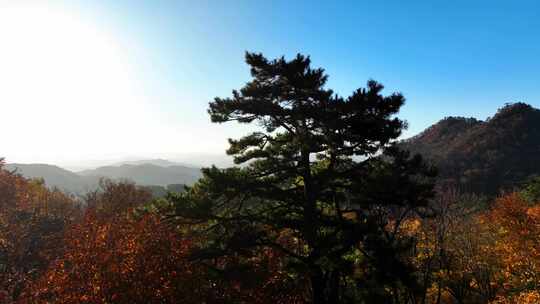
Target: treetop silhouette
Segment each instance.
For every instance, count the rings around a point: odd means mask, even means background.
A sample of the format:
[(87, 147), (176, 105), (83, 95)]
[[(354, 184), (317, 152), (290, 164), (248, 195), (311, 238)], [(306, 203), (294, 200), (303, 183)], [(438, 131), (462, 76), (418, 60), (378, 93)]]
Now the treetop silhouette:
[(400, 94), (382, 95), (383, 86), (372, 80), (345, 99), (324, 87), (328, 78), (323, 69), (312, 69), (310, 57), (299, 55), (288, 62), (284, 57), (270, 61), (261, 54), (246, 53), (246, 61), (251, 68), (252, 80), (239, 90), (234, 90), (231, 98), (215, 98), (208, 110), (213, 122), (222, 123), (233, 121), (256, 124), (261, 129), (239, 139), (230, 139), (227, 154), (234, 156), (235, 163), (247, 165), (228, 169), (208, 168), (203, 170), (204, 178), (184, 194), (174, 197), (176, 208), (175, 215), (179, 221), (204, 224), (204, 232), (214, 234), (213, 241), (203, 245), (195, 257), (202, 260), (225, 256), (241, 256), (248, 258), (261, 248), (277, 249), (289, 257), (287, 269), (293, 277), (309, 278), (311, 298), (314, 303), (336, 303), (361, 297), (377, 301), (392, 296), (380, 286), (414, 285), (410, 266), (399, 257), (410, 241), (396, 236), (402, 219), (418, 208), (425, 206), (432, 195), (433, 170), (424, 164), (421, 158), (399, 150), (393, 144), (407, 124), (395, 116), (406, 99)]

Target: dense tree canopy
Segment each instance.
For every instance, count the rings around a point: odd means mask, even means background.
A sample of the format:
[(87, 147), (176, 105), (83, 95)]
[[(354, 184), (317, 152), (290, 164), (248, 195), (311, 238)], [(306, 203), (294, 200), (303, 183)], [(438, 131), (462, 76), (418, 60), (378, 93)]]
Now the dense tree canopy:
[(20, 296), (31, 281), (42, 274), (48, 266), (50, 261), (62, 255), (62, 249), (59, 245), (62, 241), (64, 229), (77, 219), (80, 212), (79, 206), (73, 198), (56, 189), (47, 189), (44, 185), (42, 180), (29, 180), (11, 171), (5, 170), (3, 160), (0, 158), (0, 303), (11, 303)]

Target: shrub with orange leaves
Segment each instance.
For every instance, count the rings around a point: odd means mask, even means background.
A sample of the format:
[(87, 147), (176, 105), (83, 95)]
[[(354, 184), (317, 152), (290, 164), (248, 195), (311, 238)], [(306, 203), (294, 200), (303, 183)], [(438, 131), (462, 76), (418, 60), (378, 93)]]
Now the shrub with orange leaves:
[(525, 292), (519, 293), (515, 295), (510, 297), (502, 295), (498, 297), (495, 301), (494, 301), (489, 304), (536, 304), (540, 303), (540, 292), (536, 291), (527, 291)]

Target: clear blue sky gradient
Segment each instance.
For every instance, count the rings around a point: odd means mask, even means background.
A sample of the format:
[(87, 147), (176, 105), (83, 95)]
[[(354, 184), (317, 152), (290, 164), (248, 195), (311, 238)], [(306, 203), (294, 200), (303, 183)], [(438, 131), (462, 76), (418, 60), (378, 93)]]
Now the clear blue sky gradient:
[(243, 60), (245, 50), (261, 52), (270, 58), (283, 55), (289, 58), (297, 53), (310, 54), (315, 67), (324, 67), (330, 76), (328, 86), (341, 95), (347, 95), (371, 78), (383, 83), (387, 93), (398, 91), (405, 95), (407, 102), (400, 115), (409, 122), (408, 137), (446, 116), (471, 116), (483, 119), (491, 115), (506, 102), (524, 101), (538, 107), (540, 103), (540, 2), (535, 1), (149, 1), (116, 1), (80, 2), (79, 8), (92, 13), (134, 43), (133, 55), (150, 91), (175, 97), (155, 100), (163, 113), (170, 113), (167, 119), (209, 123), (206, 112), (207, 104), (215, 95), (223, 97), (249, 80), (249, 71)]

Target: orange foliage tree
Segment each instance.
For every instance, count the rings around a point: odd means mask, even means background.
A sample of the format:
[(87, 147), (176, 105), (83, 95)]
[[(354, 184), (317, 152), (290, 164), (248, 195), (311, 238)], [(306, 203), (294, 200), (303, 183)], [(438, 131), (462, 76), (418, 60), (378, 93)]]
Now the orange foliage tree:
[(483, 213), (482, 200), (476, 196), (464, 195), (452, 190), (441, 192), (431, 204), (434, 216), (422, 219), (411, 219), (406, 222), (403, 233), (415, 235), (416, 242), (410, 257), (417, 270), (416, 275), (422, 290), (419, 296), (406, 303), (488, 303), (496, 297), (502, 285), (502, 280), (500, 274), (500, 261), (493, 248), (496, 243), (496, 237), (486, 224)]
[(488, 209), (470, 213), (463, 202), (453, 198), (446, 202), (434, 202), (435, 206), (440, 208), (437, 216), (421, 222), (412, 220), (408, 226), (407, 233), (414, 233), (418, 241), (412, 258), (418, 270), (417, 274), (424, 287), (424, 296), (412, 303), (470, 303), (515, 304), (540, 303), (540, 206), (532, 204), (519, 193), (511, 193), (499, 197)]
[(62, 253), (63, 230), (78, 217), (79, 211), (78, 206), (73, 198), (56, 189), (51, 190), (46, 188), (42, 180), (28, 180), (16, 173), (3, 169), (3, 163), (0, 159), (0, 303), (9, 303), (17, 300), (24, 290), (28, 283), (41, 274), (46, 268), (50, 261)]
[(28, 302), (37, 303), (172, 303), (179, 301), (186, 303), (201, 303), (201, 295), (205, 295), (197, 270), (192, 268), (186, 256), (191, 245), (191, 240), (179, 238), (178, 233), (166, 225), (162, 225), (157, 216), (146, 215), (139, 219), (122, 214), (105, 221), (100, 221), (95, 211), (91, 210), (86, 213), (82, 223), (72, 227), (66, 236), (66, 254), (56, 262), (35, 286)]
[(540, 205), (531, 205), (516, 192), (499, 198), (491, 211), (486, 217), (486, 222), (497, 235), (498, 239), (495, 249), (503, 264), (503, 275), (505, 283), (503, 291), (499, 296), (497, 303), (540, 303), (540, 297), (540, 244)]

